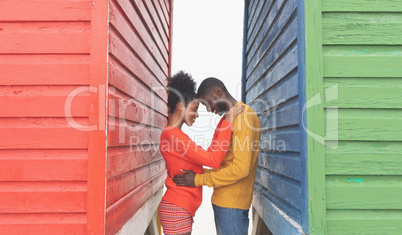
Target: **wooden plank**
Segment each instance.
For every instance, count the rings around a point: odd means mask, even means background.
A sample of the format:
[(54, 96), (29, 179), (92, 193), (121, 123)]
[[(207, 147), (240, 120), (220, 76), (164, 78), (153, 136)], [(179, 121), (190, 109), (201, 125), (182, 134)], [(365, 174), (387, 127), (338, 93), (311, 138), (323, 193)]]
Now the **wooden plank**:
[(111, 31), (110, 38), (110, 53), (114, 55), (114, 57), (128, 69), (132, 73), (147, 85), (149, 89), (153, 89), (158, 96), (163, 97), (166, 93), (165, 85), (167, 84), (166, 78), (165, 76), (161, 77), (157, 77), (148, 69), (144, 63), (137, 58), (134, 54), (130, 53), (129, 48), (118, 37), (115, 32)]
[(145, 25), (151, 33), (152, 37), (157, 41), (159, 46), (163, 46), (159, 49), (164, 50), (168, 50), (168, 39), (166, 35), (162, 33), (159, 33), (159, 29), (158, 26), (160, 25), (154, 23), (152, 19), (154, 16), (152, 13), (148, 12), (148, 10), (145, 4), (147, 4), (142, 0), (135, 0), (136, 1), (133, 1), (134, 6), (138, 9)]
[(301, 208), (300, 186), (299, 182), (291, 180), (283, 176), (275, 174), (266, 170), (262, 168), (258, 168), (256, 176), (255, 182), (260, 185), (267, 189), (283, 200), (288, 203), (295, 208), (300, 210)]
[[(268, 72), (260, 71), (261, 69), (256, 70), (254, 74), (246, 83), (246, 89), (248, 90), (246, 96), (246, 101), (250, 102), (268, 90), (277, 89), (273, 87), (282, 82), (282, 83), (287, 80), (292, 80), (297, 79), (298, 74), (296, 70), (297, 66), (297, 48), (294, 43), (290, 50), (278, 60), (274, 62), (276, 62), (273, 67), (269, 68)], [(259, 76), (262, 75), (261, 79), (257, 81), (254, 80)]]
[(248, 6), (247, 10), (248, 12), (249, 17), (251, 14), (252, 9), (253, 11), (253, 7), (255, 7), (255, 3), (259, 2), (257, 1), (259, 0), (248, 0), (246, 1), (245, 2), (249, 3), (247, 4)]
[(87, 191), (86, 182), (0, 182), (0, 192), (2, 196), (2, 200), (0, 202), (0, 213), (39, 213), (82, 212), (86, 212), (86, 205)]
[[(89, 103), (89, 92), (81, 92), (75, 95), (72, 92), (76, 90), (89, 90), (89, 87), (80, 87), (62, 86), (58, 87), (54, 86), (50, 87), (41, 86), (27, 87), (17, 87), (14, 86), (10, 87), (0, 87), (0, 109), (4, 111), (0, 115), (0, 117), (65, 117), (67, 113), (71, 113), (73, 117), (88, 117), (89, 113), (88, 111)], [(69, 111), (66, 113), (66, 108)]]
[[(270, 90), (261, 96), (251, 102), (250, 105), (253, 109), (258, 115), (262, 112), (272, 109), (290, 100), (298, 95), (298, 88), (297, 79), (298, 79), (296, 71), (288, 78), (284, 80), (275, 87), (275, 89)], [(269, 77), (274, 77), (275, 73), (273, 72)], [(249, 102), (251, 101), (245, 99)]]
[(73, 54), (80, 53), (78, 54), (89, 53), (90, 47), (89, 41), (90, 35), (90, 22), (30, 22), (29, 24), (25, 23), (14, 22), (10, 23), (6, 22), (0, 22), (0, 35), (2, 39), (2, 43), (0, 45), (0, 54), (8, 53), (12, 54), (27, 53), (44, 53), (53, 54), (58, 53)]
[(384, 0), (380, 1), (366, 0), (357, 0), (353, 1), (345, 0), (323, 0), (322, 4), (322, 8), (323, 12), (402, 12), (402, 5), (400, 0)]
[(131, 74), (122, 66), (116, 61), (112, 58), (110, 58), (109, 82), (111, 86), (110, 90), (117, 89), (133, 99), (140, 102), (158, 112), (162, 114), (167, 114), (167, 105), (166, 107), (167, 99), (167, 94), (166, 89), (162, 90), (164, 94), (161, 99), (153, 90), (151, 90), (143, 83), (137, 78)]
[(301, 172), (300, 165), (300, 157), (298, 153), (291, 153), (281, 152), (277, 153), (273, 152), (265, 152), (261, 151), (258, 158), (258, 166), (266, 169), (271, 172), (282, 175), (297, 181), (300, 181), (300, 176)]
[(127, 97), (123, 97), (122, 94), (114, 95), (117, 92), (113, 93), (109, 93), (109, 106), (108, 113), (109, 111), (109, 116), (123, 120), (127, 120), (133, 122), (162, 129), (167, 125), (167, 118), (162, 115), (132, 99), (128, 99)]
[(0, 76), (1, 84), (4, 85), (89, 85), (89, 55), (0, 55)]
[(402, 46), (394, 45), (327, 45), (323, 47), (324, 57), (360, 57), (358, 58), (365, 57), (396, 57), (400, 56), (400, 53), (402, 49)]
[(299, 152), (300, 150), (299, 129), (297, 125), (296, 127), (286, 128), (282, 128), (281, 130), (262, 132), (261, 135), (260, 149), (266, 151), (270, 151), (281, 152), (286, 151), (295, 152)]
[(157, 219), (158, 221), (158, 213), (156, 212), (152, 218), (152, 219), (149, 224), (145, 234), (148, 235), (158, 235), (160, 234), (158, 230), (159, 230), (158, 224)]
[(329, 88), (332, 86), (337, 86), (336, 89), (326, 89), (326, 97), (338, 97), (336, 99), (324, 102), (326, 107), (351, 108), (392, 108), (397, 109), (401, 107), (402, 99), (401, 92), (402, 84), (402, 80), (398, 79), (382, 78), (338, 78), (336, 79), (324, 79), (324, 88)]
[(253, 198), (253, 205), (256, 210), (261, 217), (268, 228), (273, 234), (284, 235), (292, 234), (299, 235), (304, 234), (300, 225), (295, 221), (287, 215), (279, 208), (277, 206), (261, 195), (255, 192), (254, 191)]
[(58, 1), (52, 0), (32, 1), (34, 0), (26, 1), (4, 0), (0, 2), (0, 21), (70, 21), (90, 21), (91, 2), (87, 0), (71, 1)]
[(162, 155), (160, 154), (158, 146), (154, 145), (155, 146), (136, 146), (113, 148), (108, 148), (107, 152), (108, 156), (107, 163), (107, 178), (111, 178), (113, 177), (147, 165), (162, 159)]
[(132, 191), (110, 207), (106, 211), (106, 234), (116, 234), (133, 215), (157, 192), (162, 188), (165, 179), (167, 175), (165, 171), (161, 174), (156, 176), (144, 183), (139, 187)]
[(155, 58), (162, 56), (167, 63), (168, 59), (168, 50), (164, 48), (163, 44), (159, 37), (153, 40), (152, 33), (154, 32), (149, 32), (146, 26), (141, 19), (140, 15), (138, 15), (134, 7), (130, 2), (122, 0), (117, 0), (115, 5), (119, 7), (131, 23), (131, 27), (135, 28), (138, 34), (143, 40), (147, 47)]
[(41, 150), (0, 150), (0, 181), (85, 181), (87, 178), (87, 150)]
[(402, 229), (402, 223), (400, 222), (402, 219), (402, 212), (397, 210), (328, 210), (327, 215), (328, 234), (354, 234), (359, 235), (368, 234), (372, 235), (377, 234), (398, 234)]
[(159, 7), (162, 11), (163, 15), (163, 17), (167, 23), (170, 29), (171, 25), (170, 24), (170, 18), (167, 7), (164, 5), (163, 0), (158, 0), (157, 3), (154, 4), (159, 4)]
[(171, 15), (173, 14), (170, 14), (171, 12), (173, 1), (173, 0), (160, 0), (163, 1), (167, 10), (170, 16)]
[[(274, 62), (277, 58), (281, 56), (284, 52), (292, 43), (296, 39), (297, 31), (297, 22), (295, 17), (293, 17), (286, 27), (282, 28), (280, 32), (278, 32), (279, 26), (273, 26), (272, 30), (273, 32), (269, 32), (266, 38), (265, 37), (261, 43), (261, 47), (256, 51), (256, 55), (250, 55), (247, 60), (248, 64), (247, 74), (249, 75), (255, 67), (260, 66), (260, 63), (264, 65), (261, 66), (268, 69)], [(278, 34), (275, 35), (275, 31)], [(283, 9), (287, 10), (288, 8)], [(277, 37), (277, 40), (274, 38)]]
[(152, 1), (146, 0), (147, 7), (152, 16), (153, 16), (153, 20), (156, 24), (158, 28), (160, 34), (165, 34), (167, 38), (168, 41), (169, 39), (169, 28), (168, 23), (164, 18), (162, 10), (160, 8), (158, 3), (154, 1)]
[(355, 44), (364, 45), (378, 45), (382, 44), (389, 45), (401, 45), (402, 32), (401, 28), (402, 20), (402, 15), (398, 13), (379, 13), (327, 13), (323, 14), (323, 44), (328, 44), (332, 45), (336, 44), (341, 45)]
[(282, 216), (286, 216), (290, 218), (298, 224), (302, 223), (301, 222), (301, 214), (300, 210), (297, 209), (281, 198), (279, 197), (268, 189), (258, 184), (255, 184), (254, 189), (255, 192), (263, 198), (265, 199), (276, 206), (277, 208), (283, 212)]
[[(254, 27), (252, 31), (249, 30), (247, 33), (248, 33), (248, 40), (252, 40), (252, 43), (255, 43), (254, 39), (255, 40), (257, 35), (256, 34), (260, 33), (264, 34), (268, 32), (270, 28), (262, 27), (264, 24), (266, 20), (269, 15), (273, 5), (274, 4), (272, 0), (267, 0), (269, 1), (263, 1), (265, 2), (262, 10), (260, 14), (260, 19), (256, 22)], [(267, 26), (269, 27), (273, 26), (271, 25)], [(266, 28), (265, 29), (265, 30), (262, 29)]]
[(257, 211), (253, 208), (255, 211), (253, 215), (253, 224), (252, 228), (251, 235), (273, 235), (269, 230), (262, 219), (259, 215)]
[[(390, 88), (392, 87), (384, 88), (371, 88), (363, 87), (365, 88), (357, 87), (339, 87), (337, 90), (338, 99), (325, 102), (326, 107), (351, 108), (401, 108), (400, 104), (402, 103), (401, 88)], [(326, 95), (334, 95), (328, 93)]]
[(165, 171), (166, 167), (165, 161), (161, 159), (161, 160), (152, 163), (143, 167), (126, 172), (121, 175), (111, 178), (107, 180), (106, 195), (107, 195), (106, 202), (107, 207), (111, 206), (127, 194), (138, 187), (145, 182), (151, 178)]
[(253, 8), (253, 10), (249, 16), (248, 17), (248, 25), (247, 36), (247, 40), (250, 40), (251, 35), (254, 30), (257, 32), (259, 31), (259, 27), (256, 26), (256, 24), (262, 25), (261, 24), (267, 15), (267, 10), (264, 15), (263, 13), (262, 15), (262, 10), (265, 8), (271, 9), (270, 8), (272, 1), (270, 0), (269, 1), (261, 0), (262, 1), (257, 1), (257, 2)]
[[(280, 66), (275, 63), (280, 63), (281, 66), (285, 66), (289, 68), (294, 68), (298, 65), (297, 59), (298, 55), (296, 50), (297, 47), (295, 42), (296, 38), (296, 34), (293, 32), (297, 30), (297, 21), (293, 20), (292, 22), (283, 33), (268, 52), (262, 51), (260, 56), (255, 57), (249, 66), (249, 72), (252, 74), (249, 74), (248, 79), (250, 84), (259, 79), (267, 71), (274, 70), (275, 66)], [(274, 77), (269, 79), (270, 81), (273, 80), (267, 87), (268, 88), (273, 85), (276, 81), (280, 80), (281, 77), (278, 78)], [(266, 76), (262, 79), (267, 79), (267, 74)], [(284, 58), (282, 57), (290, 57), (292, 58)], [(293, 58), (291, 57), (292, 55), (295, 57)], [(263, 48), (260, 49), (263, 50)]]
[(382, 78), (391, 77), (402, 77), (402, 58), (398, 55), (402, 49), (402, 47), (398, 46), (358, 46), (354, 47), (346, 46), (329, 46), (324, 48), (324, 77), (350, 77), (354, 78), (361, 77), (365, 78), (370, 77), (378, 77)]
[[(256, 55), (253, 55), (253, 57), (249, 56), (250, 60), (248, 60), (247, 77), (249, 79), (254, 76), (258, 77), (262, 75), (262, 73), (269, 69), (274, 63), (287, 53), (287, 50), (291, 50), (296, 41), (297, 33), (297, 24), (296, 17), (292, 17), (292, 19), (287, 24), (286, 28), (280, 30), (284, 30), (278, 33), (277, 31), (278, 35), (273, 34), (270, 32), (267, 37), (263, 41), (259, 50)], [(261, 73), (254, 75), (252, 74), (255, 73), (254, 69)], [(273, 30), (279, 30), (275, 25)], [(276, 39), (272, 38), (276, 36)]]
[(394, 209), (392, 210), (402, 209), (402, 201), (400, 196), (402, 193), (402, 189), (401, 176), (357, 176), (350, 175), (346, 176), (326, 176), (327, 206), (328, 209)]
[[(347, 141), (338, 141), (337, 144), (338, 148), (336, 149), (326, 148), (326, 169), (327, 175), (399, 175), (402, 171), (402, 160), (400, 157), (402, 153), (402, 146), (400, 142), (387, 142), (383, 141), (379, 142), (359, 142), (355, 141), (351, 142)], [(330, 145), (329, 141), (327, 144)]]
[[(281, 9), (276, 9), (273, 7), (271, 11), (277, 10), (279, 11), (275, 13), (276, 17), (268, 29), (261, 29), (262, 31), (257, 36), (253, 46), (248, 53), (250, 55), (247, 61), (249, 65), (252, 69), (258, 63), (264, 53), (261, 53), (269, 50), (276, 41), (283, 32), (285, 27), (295, 20), (296, 16), (297, 5), (297, 1), (292, 0), (285, 2)], [(286, 39), (283, 40), (292, 42), (291, 38), (295, 38), (297, 34), (297, 30), (295, 30), (285, 35)], [(248, 76), (252, 71), (247, 70)], [(275, 1), (274, 6), (277, 5)]]
[(257, 4), (258, 6), (259, 0), (249, 0), (248, 7), (248, 12), (247, 27), (249, 28), (253, 17), (254, 17), (256, 9)]
[(327, 128), (326, 133), (326, 139), (329, 140), (354, 140), (377, 141), (401, 141), (402, 139), (402, 128), (400, 124), (402, 120), (382, 119), (363, 119), (357, 118), (359, 119), (341, 119), (337, 125), (338, 127), (332, 125)]
[[(140, 12), (143, 7), (142, 5), (144, 4), (148, 14), (149, 14), (150, 19), (145, 19), (147, 22), (147, 20), (151, 20), (153, 24), (152, 26), (148, 25), (149, 27), (153, 27), (156, 29), (157, 35), (159, 35), (164, 43), (168, 50), (168, 46), (169, 40), (167, 32), (168, 28), (167, 25), (163, 25), (158, 19), (158, 14), (155, 9), (150, 0), (137, 0), (137, 6), (138, 6), (140, 10)], [(156, 34), (153, 35), (156, 36)]]
[(304, 124), (308, 122), (307, 121), (306, 112), (303, 112), (306, 102), (306, 65), (305, 61), (306, 55), (306, 41), (305, 18), (305, 1), (297, 1), (297, 37), (298, 59), (298, 96), (297, 96), (299, 107), (299, 116), (300, 140), (300, 148), (299, 152), (300, 158), (300, 165), (301, 173), (300, 177), (301, 185), (301, 200), (302, 204), (301, 209), (301, 226), (303, 231), (307, 234), (309, 233), (309, 198), (308, 191), (309, 193), (308, 170), (307, 168), (308, 164), (307, 133), (307, 131)]
[(149, 145), (158, 144), (162, 131), (162, 129), (151, 128), (147, 126), (141, 125), (132, 125), (134, 124), (127, 121), (123, 121), (113, 118), (109, 118), (108, 133), (108, 139), (107, 141), (108, 147), (128, 146), (135, 145)]
[(401, 153), (397, 154), (384, 154), (362, 153), (354, 153), (346, 154), (348, 153), (338, 154), (326, 154), (326, 169), (327, 175), (399, 175), (402, 171), (402, 164)]
[(265, 21), (262, 26), (260, 30), (261, 33), (257, 34), (254, 38), (250, 38), (248, 39), (247, 48), (247, 53), (249, 56), (254, 54), (255, 53), (250, 51), (254, 48), (254, 51), (257, 51), (257, 48), (261, 45), (259, 45), (265, 37), (272, 25), (273, 25), (278, 13), (282, 7), (282, 4), (284, 4), (284, 0), (279, 0), (274, 2), (268, 15), (265, 19)]
[(108, 74), (109, 42), (109, 34), (110, 26), (108, 25), (109, 19), (109, 1), (93, 0), (91, 12), (91, 36), (89, 40), (91, 45), (90, 52), (90, 86), (98, 88), (97, 93), (91, 93), (90, 100), (90, 109), (89, 124), (97, 128), (88, 133), (88, 178), (87, 185), (88, 189), (86, 206), (87, 218), (87, 234), (105, 234), (105, 222), (106, 194), (105, 184), (106, 176), (106, 170), (107, 134), (106, 130), (107, 124), (107, 110)]
[(81, 181), (87, 179), (87, 160), (65, 160), (55, 159), (45, 160), (41, 159), (17, 160), (0, 160), (0, 181), (39, 181), (62, 180)]
[(86, 234), (86, 216), (83, 212), (79, 214), (67, 213), (48, 214), (40, 213), (35, 214), (31, 213), (26, 214), (0, 214), (0, 231), (7, 234), (22, 234), (27, 233), (28, 230), (30, 234), (41, 234), (45, 235), (58, 234), (64, 235), (75, 234)]
[(277, 106), (270, 110), (266, 113), (259, 115), (261, 131), (279, 128), (289, 126), (298, 125), (299, 121), (298, 117), (299, 109), (297, 99), (293, 99), (286, 102), (281, 105)]
[[(168, 52), (169, 50), (168, 61), (168, 67), (169, 65), (168, 75), (169, 77), (172, 76), (172, 58), (173, 34), (173, 15), (172, 13), (170, 14), (169, 23), (169, 36), (168, 34), (169, 39)], [(169, 9), (169, 13), (173, 11), (173, 0), (171, 0), (168, 5)], [(161, 231), (161, 226), (160, 229)]]
[[(135, 214), (121, 229), (117, 234), (118, 235), (131, 234), (144, 234), (150, 221), (154, 219), (158, 212), (157, 211), (158, 207), (163, 195), (163, 189), (161, 189), (156, 193), (148, 200), (146, 202)], [(162, 233), (158, 233), (156, 234), (160, 234)]]
[(326, 230), (326, 206), (325, 183), (325, 160), (324, 155), (325, 151), (323, 137), (325, 135), (323, 98), (320, 94), (323, 90), (323, 62), (322, 39), (322, 12), (321, 1), (317, 0), (307, 0), (304, 2), (305, 22), (305, 44), (306, 96), (306, 126), (303, 125), (307, 133), (311, 132), (316, 134), (318, 137), (314, 139), (312, 135), (307, 135), (307, 161), (308, 197), (308, 221), (309, 234), (313, 235), (318, 234), (325, 234)]
[(119, 7), (112, 1), (110, 5), (110, 22), (115, 28), (115, 29), (124, 40), (137, 55), (153, 72), (155, 74), (159, 77), (167, 76), (168, 66), (162, 55), (158, 52), (157, 54), (152, 54), (147, 47), (145, 42), (141, 41), (144, 40), (136, 33), (135, 28), (130, 25), (132, 24), (126, 20), (128, 19), (124, 17), (124, 13), (120, 7)]
[(382, 77), (400, 77), (402, 74), (402, 69), (399, 67), (402, 66), (402, 59), (397, 57), (324, 57), (324, 76), (327, 77)]
[(326, 120), (328, 124), (326, 130), (326, 140), (356, 140), (360, 141), (364, 140), (369, 141), (402, 141), (402, 127), (401, 123), (402, 119), (402, 110), (381, 110), (383, 109), (376, 110), (364, 109), (360, 110), (352, 109), (343, 109), (339, 110), (335, 109), (330, 109), (326, 110), (327, 116)]
[[(0, 118), (0, 128), (2, 134), (0, 138), (0, 149), (56, 149), (60, 148), (65, 149), (80, 149), (88, 147), (88, 132), (75, 129), (70, 126), (65, 118), (20, 118), (16, 119), (12, 118)], [(88, 128), (88, 119), (84, 118), (74, 118), (74, 121), (79, 124)]]

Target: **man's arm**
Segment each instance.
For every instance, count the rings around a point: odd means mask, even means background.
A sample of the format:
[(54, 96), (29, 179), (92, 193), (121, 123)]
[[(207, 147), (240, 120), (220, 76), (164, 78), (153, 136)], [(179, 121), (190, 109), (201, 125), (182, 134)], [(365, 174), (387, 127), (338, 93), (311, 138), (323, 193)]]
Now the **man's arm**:
[(196, 174), (194, 180), (196, 186), (207, 185), (207, 186), (216, 188), (233, 184), (245, 178), (249, 175), (251, 169), (254, 143), (256, 135), (256, 124), (255, 122), (258, 118), (253, 111), (250, 111), (246, 109), (234, 123), (234, 132), (232, 136), (232, 144), (233, 162), (229, 165), (214, 172), (210, 172), (203, 174)]
[(200, 186), (205, 185), (216, 188), (235, 183), (249, 175), (252, 162), (253, 148), (255, 133), (255, 126), (253, 122), (254, 118), (245, 111), (240, 116), (237, 120), (235, 120), (234, 126), (237, 127), (232, 136), (233, 154), (233, 162), (228, 166), (212, 172), (208, 171), (203, 174), (197, 174), (186, 171), (186, 175), (176, 175), (173, 180), (178, 186)]

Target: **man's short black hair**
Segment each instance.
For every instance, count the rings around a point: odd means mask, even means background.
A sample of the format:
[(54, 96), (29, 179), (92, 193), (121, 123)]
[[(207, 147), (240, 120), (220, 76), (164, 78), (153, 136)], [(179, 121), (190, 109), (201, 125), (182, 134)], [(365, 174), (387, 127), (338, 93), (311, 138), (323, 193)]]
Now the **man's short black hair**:
[(218, 79), (213, 77), (209, 77), (202, 81), (197, 91), (197, 96), (200, 97), (206, 95), (212, 90), (217, 87), (223, 89), (221, 90), (227, 93), (227, 91), (226, 87), (222, 81)]

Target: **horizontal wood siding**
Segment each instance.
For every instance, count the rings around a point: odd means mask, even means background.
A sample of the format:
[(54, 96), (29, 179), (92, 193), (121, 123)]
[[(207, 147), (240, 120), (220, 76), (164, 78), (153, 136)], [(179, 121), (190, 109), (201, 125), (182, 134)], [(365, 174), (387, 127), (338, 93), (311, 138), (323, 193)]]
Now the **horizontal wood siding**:
[[(160, 196), (160, 191), (166, 178), (165, 163), (158, 149), (160, 135), (167, 122), (166, 116), (167, 112), (166, 102), (167, 98), (166, 88), (169, 70), (170, 16), (170, 1), (159, 0), (155, 1), (148, 0), (141, 1), (111, 0), (110, 5), (110, 28), (109, 79), (107, 160), (106, 211), (106, 234), (116, 234), (124, 226), (124, 232), (142, 221), (135, 222), (130, 218), (136, 218), (144, 206), (156, 208), (147, 204), (147, 201)], [(155, 213), (147, 212), (147, 216)], [(149, 221), (147, 217), (143, 221)]]
[(271, 231), (275, 234), (288, 234), (301, 233), (302, 202), (301, 187), (302, 175), (301, 171), (299, 117), (298, 60), (297, 33), (297, 0), (261, 0), (249, 2), (247, 29), (245, 52), (245, 100), (259, 116), (262, 130), (261, 135), (261, 146), (258, 163), (254, 200), (253, 204)]
[[(91, 1), (85, 0), (70, 1), (64, 0), (37, 0), (22, 1), (6, 0), (0, 2), (0, 110), (0, 202), (0, 234), (86, 234), (87, 222), (88, 132), (79, 130), (71, 125), (88, 125), (89, 109), (90, 59)], [(72, 117), (66, 120), (66, 116)]]
[(336, 1), (324, 0), (322, 4), (323, 14), (322, 23), (324, 80), (326, 133), (325, 165), (326, 179), (327, 234), (399, 234), (402, 230), (402, 200), (401, 196), (402, 166), (402, 94), (402, 29), (402, 2), (397, 0), (375, 1), (360, 0), (356, 1)]

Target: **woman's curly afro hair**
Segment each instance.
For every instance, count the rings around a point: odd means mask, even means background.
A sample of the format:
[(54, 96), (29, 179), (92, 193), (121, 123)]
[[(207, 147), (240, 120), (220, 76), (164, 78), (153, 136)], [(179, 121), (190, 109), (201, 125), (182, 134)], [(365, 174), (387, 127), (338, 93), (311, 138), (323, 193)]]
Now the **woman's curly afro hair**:
[(193, 79), (191, 75), (182, 71), (180, 71), (168, 79), (168, 86), (167, 84), (168, 92), (168, 103), (169, 113), (173, 113), (176, 107), (179, 102), (183, 102), (186, 107), (193, 99), (197, 98), (196, 91), (196, 83)]

